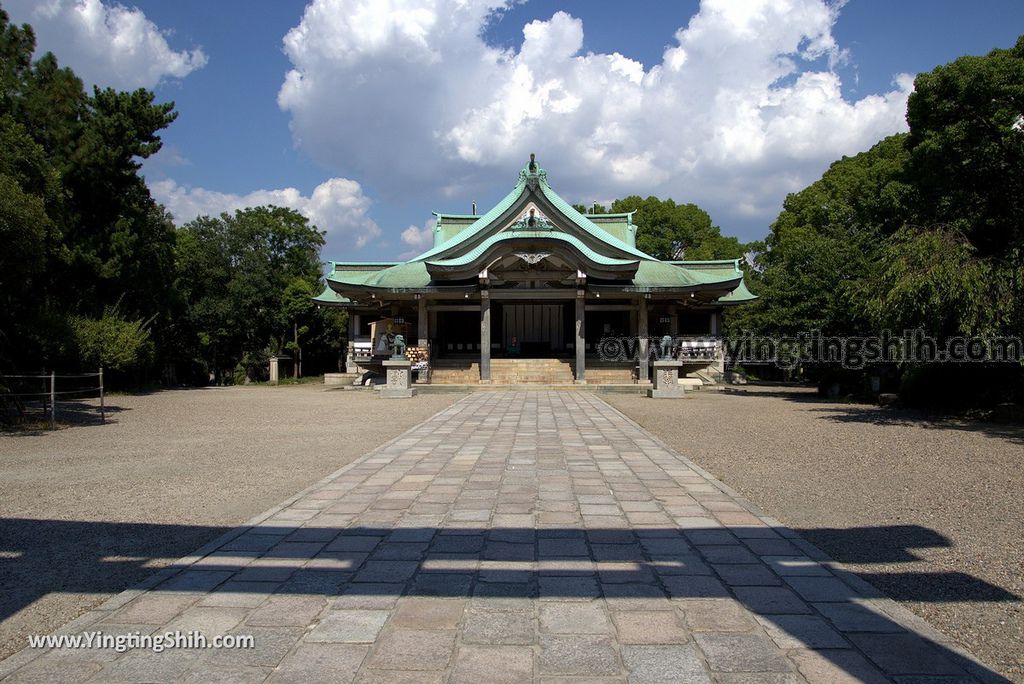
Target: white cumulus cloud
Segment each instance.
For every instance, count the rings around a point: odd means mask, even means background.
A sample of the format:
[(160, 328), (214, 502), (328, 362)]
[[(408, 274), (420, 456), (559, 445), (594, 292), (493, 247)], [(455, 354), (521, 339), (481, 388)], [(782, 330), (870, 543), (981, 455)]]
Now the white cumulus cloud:
[(372, 202), (363, 192), (359, 182), (343, 178), (332, 178), (317, 186), (308, 197), (295, 188), (258, 190), (242, 195), (180, 185), (170, 178), (148, 182), (154, 198), (169, 210), (179, 225), (203, 215), (214, 216), (239, 209), (263, 205), (273, 205), (295, 209), (320, 229), (327, 232), (327, 238), (337, 247), (347, 244), (359, 249), (381, 234), (379, 226), (367, 215)]
[(176, 51), (168, 45), (168, 34), (148, 19), (142, 10), (125, 6), (116, 2), (105, 3), (101, 0), (5, 0), (4, 7), (14, 23), (30, 23), (35, 31), (39, 50), (53, 52), (64, 66), (70, 66), (87, 85), (94, 84), (128, 90), (142, 87), (151, 88), (167, 77), (182, 78), (206, 64), (207, 58), (201, 48)]
[(488, 46), (481, 37), (488, 22), (504, 5), (498, 0), (312, 0), (301, 21), (283, 40), (292, 67), (279, 90), (278, 104), (289, 113), (296, 144), (322, 164), (401, 194), (411, 190), (452, 195), (509, 183), (529, 152), (536, 151), (554, 186), (569, 199), (584, 201), (633, 193), (653, 193), (702, 204), (716, 216), (771, 218), (786, 194), (814, 180), (837, 157), (862, 151), (884, 136), (905, 129), (905, 106), (912, 84), (909, 76), (897, 76), (890, 91), (853, 100), (844, 98), (836, 68), (850, 58), (831, 33), (841, 7), (821, 0), (705, 0), (686, 26), (678, 28), (658, 64), (645, 65), (620, 54), (581, 53), (585, 28), (580, 20), (564, 12), (524, 25), (522, 44), (514, 51)]
[(433, 235), (436, 222), (434, 219), (430, 219), (421, 227), (411, 224), (401, 233), (401, 242), (411, 248), (398, 256), (399, 258), (406, 259), (411, 258), (429, 249), (433, 244)]

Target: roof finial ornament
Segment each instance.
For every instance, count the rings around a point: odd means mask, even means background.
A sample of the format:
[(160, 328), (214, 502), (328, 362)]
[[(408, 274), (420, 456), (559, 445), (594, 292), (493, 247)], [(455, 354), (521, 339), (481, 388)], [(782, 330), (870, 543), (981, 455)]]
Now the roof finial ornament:
[(547, 182), (546, 172), (538, 165), (535, 153), (530, 153), (528, 165), (519, 171), (519, 182), (522, 183), (531, 190), (537, 190), (539, 184)]

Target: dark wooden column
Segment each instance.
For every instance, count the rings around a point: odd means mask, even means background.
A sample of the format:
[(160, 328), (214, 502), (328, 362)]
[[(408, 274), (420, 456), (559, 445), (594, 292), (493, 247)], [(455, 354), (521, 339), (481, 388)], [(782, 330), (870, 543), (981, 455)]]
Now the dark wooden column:
[(426, 348), (428, 344), (428, 334), (429, 330), (428, 325), (427, 301), (421, 295), (418, 304), (418, 314), (417, 318), (418, 338), (418, 347)]
[(639, 348), (639, 366), (638, 381), (645, 384), (649, 379), (648, 369), (649, 365), (649, 357), (648, 338), (649, 334), (648, 321), (648, 303), (645, 295), (640, 297), (638, 309), (638, 324), (637, 335), (639, 339), (638, 350)]
[(489, 292), (483, 289), (480, 294), (481, 298), (480, 303), (480, 380), (483, 382), (490, 382), (491, 335), (491, 321)]
[(585, 383), (585, 351), (586, 347), (585, 336), (585, 291), (578, 288), (576, 297), (575, 318), (575, 339), (574, 343), (575, 355), (575, 379), (577, 383)]

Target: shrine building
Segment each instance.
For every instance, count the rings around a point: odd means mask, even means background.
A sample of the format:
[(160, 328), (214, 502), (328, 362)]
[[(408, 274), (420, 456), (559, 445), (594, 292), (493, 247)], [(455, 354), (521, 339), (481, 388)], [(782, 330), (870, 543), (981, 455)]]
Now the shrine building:
[(483, 215), (436, 213), (432, 248), (404, 262), (331, 262), (324, 292), (314, 299), (319, 305), (345, 307), (350, 313), (349, 371), (372, 373), (389, 354), (387, 340), (402, 334), (419, 383), (487, 384), (644, 384), (649, 381), (651, 360), (664, 336), (672, 336), (677, 354), (691, 377), (713, 382), (722, 369), (720, 335), (722, 310), (755, 299), (745, 286), (738, 260), (710, 261), (661, 261), (637, 248), (633, 213), (581, 214), (551, 188), (547, 175), (531, 157), (510, 193)]

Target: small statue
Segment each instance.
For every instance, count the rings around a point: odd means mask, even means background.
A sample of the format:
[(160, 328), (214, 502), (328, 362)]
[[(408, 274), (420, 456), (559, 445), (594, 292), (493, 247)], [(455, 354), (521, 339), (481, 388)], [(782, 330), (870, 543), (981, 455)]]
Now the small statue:
[(537, 220), (535, 216), (535, 211), (532, 207), (529, 211), (529, 217), (527, 221), (527, 226), (530, 228), (536, 228)]
[(405, 354), (407, 346), (402, 334), (396, 334), (394, 337), (392, 359), (400, 359), (405, 358)]
[(528, 165), (528, 169), (529, 173), (533, 174), (537, 172), (537, 164), (535, 158), (535, 154), (531, 152), (530, 156), (530, 160)]
[(660, 345), (660, 358), (663, 360), (668, 360), (672, 358), (673, 337), (669, 335), (666, 335), (662, 337)]

